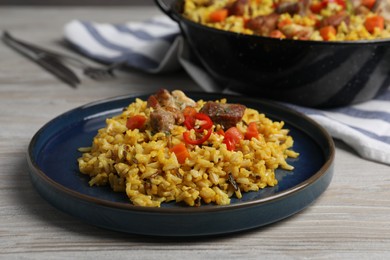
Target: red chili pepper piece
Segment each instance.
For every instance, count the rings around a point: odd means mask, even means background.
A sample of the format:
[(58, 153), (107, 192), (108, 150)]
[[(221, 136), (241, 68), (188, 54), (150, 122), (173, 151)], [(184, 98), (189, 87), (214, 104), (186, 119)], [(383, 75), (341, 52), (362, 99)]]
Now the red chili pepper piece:
[[(183, 138), (186, 143), (194, 145), (199, 145), (203, 143), (208, 140), (212, 132), (212, 129), (213, 123), (210, 117), (206, 114), (202, 113), (194, 112), (194, 109), (186, 108), (183, 113), (185, 115), (185, 119), (184, 124), (188, 130), (190, 130), (194, 129), (195, 132), (199, 134), (204, 133), (205, 129), (208, 132), (201, 137), (202, 138), (196, 139), (191, 139), (190, 135), (190, 131), (187, 131), (183, 133)], [(196, 123), (198, 119), (199, 123), (197, 125)]]
[(190, 131), (187, 131), (183, 133), (183, 138), (186, 143), (194, 145), (199, 145), (203, 143), (208, 140), (211, 135), (212, 131), (210, 128), (205, 135), (204, 135), (199, 139), (191, 139), (190, 135)]
[[(192, 115), (186, 115), (185, 118), (184, 124), (188, 130), (194, 129), (196, 132), (201, 133), (205, 130), (211, 129), (213, 125), (213, 123), (211, 119), (207, 114), (201, 113), (196, 113)], [(198, 120), (200, 121), (199, 125), (196, 125), (196, 120)]]
[(199, 132), (203, 132), (203, 130), (207, 130), (212, 128), (213, 124), (213, 123), (210, 117), (207, 115), (203, 113), (197, 113), (194, 117), (196, 119), (201, 121), (199, 125), (199, 128), (195, 128), (195, 131)]
[(185, 119), (184, 124), (188, 130), (190, 130), (194, 128), (195, 124), (195, 118), (191, 116), (186, 116)]

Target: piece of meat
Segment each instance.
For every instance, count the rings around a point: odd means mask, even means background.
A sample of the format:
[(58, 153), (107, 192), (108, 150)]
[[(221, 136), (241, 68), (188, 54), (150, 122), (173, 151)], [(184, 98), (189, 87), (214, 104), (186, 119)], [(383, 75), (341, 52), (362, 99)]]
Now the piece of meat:
[(359, 6), (354, 9), (356, 10), (354, 10), (356, 15), (368, 15), (371, 11), (370, 9), (364, 6)]
[(153, 131), (158, 132), (169, 132), (173, 129), (172, 128), (175, 123), (175, 117), (174, 113), (168, 111), (162, 108), (159, 107), (152, 112), (151, 111), (150, 118), (150, 123), (153, 130)]
[(162, 109), (164, 109), (168, 112), (172, 113), (175, 120), (175, 122), (177, 125), (181, 125), (184, 121), (185, 119), (182, 111), (177, 108), (171, 107), (165, 107)]
[(248, 4), (248, 0), (236, 0), (228, 9), (228, 11), (229, 15), (242, 16), (243, 16), (245, 12), (245, 8)]
[(175, 102), (173, 97), (168, 90), (164, 89), (160, 89), (160, 90), (156, 92), (155, 96), (159, 104), (164, 107), (164, 106), (168, 106), (175, 107)]
[(373, 9), (374, 12), (382, 16), (385, 20), (386, 21), (390, 21), (390, 0), (378, 0), (374, 6)]
[(187, 106), (195, 106), (196, 102), (185, 95), (183, 91), (177, 90), (172, 91), (172, 93), (165, 89), (160, 89), (153, 95), (152, 95), (148, 98), (147, 105), (149, 107), (154, 107), (152, 108), (161, 107), (172, 107), (177, 109), (182, 110)]
[(147, 101), (147, 106), (153, 108), (150, 116), (151, 124), (153, 131), (158, 132), (170, 132), (174, 124), (181, 125), (184, 121), (184, 116), (182, 110), (187, 106), (195, 106), (196, 102), (186, 96), (183, 92), (179, 90), (175, 90), (171, 93), (165, 89), (159, 89), (155, 94), (150, 96)]
[(290, 39), (295, 37), (302, 40), (306, 40), (310, 38), (310, 36), (313, 32), (313, 28), (295, 24), (289, 24), (285, 26), (284, 26), (280, 29), (285, 36)]
[(276, 13), (280, 14), (284, 13), (288, 13), (291, 15), (298, 14), (300, 11), (300, 6), (298, 2), (283, 2), (277, 6), (275, 10)]
[(375, 13), (378, 13), (378, 9), (381, 7), (382, 7), (386, 6), (387, 8), (388, 9), (389, 9), (390, 1), (388, 0), (376, 0), (374, 4), (371, 8), (371, 11)]
[(156, 108), (160, 106), (158, 101), (155, 95), (151, 95), (151, 97), (150, 95), (147, 101), (147, 107), (149, 107)]
[(172, 90), (172, 96), (174, 97), (176, 105), (178, 109), (182, 110), (186, 107), (189, 106), (193, 107), (196, 106), (196, 102), (190, 98), (185, 95), (183, 91), (178, 90), (174, 90), (173, 92)]
[(214, 124), (219, 124), (224, 128), (222, 129), (227, 129), (231, 127), (236, 125), (240, 121), (241, 121), (245, 111), (246, 107), (240, 104), (225, 104), (209, 101), (200, 109), (200, 112), (208, 115), (212, 120)]
[(247, 28), (252, 30), (257, 34), (264, 36), (268, 36), (270, 32), (276, 29), (279, 16), (278, 14), (274, 13), (271, 14), (262, 16), (258, 16), (249, 20), (246, 24)]
[(350, 19), (348, 14), (344, 12), (341, 12), (323, 19), (320, 24), (320, 27), (328, 26), (332, 26), (336, 27), (340, 25), (343, 21), (347, 24), (349, 24), (349, 21)]
[(302, 1), (298, 1), (299, 9), (299, 14), (302, 16), (306, 16), (310, 11), (310, 7), (312, 0), (300, 0)]

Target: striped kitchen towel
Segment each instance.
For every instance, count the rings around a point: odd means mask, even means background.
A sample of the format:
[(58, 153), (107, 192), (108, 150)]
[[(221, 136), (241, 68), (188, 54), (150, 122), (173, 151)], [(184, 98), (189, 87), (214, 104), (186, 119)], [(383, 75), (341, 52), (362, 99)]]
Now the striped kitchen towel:
[(345, 107), (320, 110), (293, 105), (288, 105), (312, 118), (325, 128), (330, 133), (332, 137), (343, 141), (355, 150), (358, 154), (364, 158), (384, 163), (390, 165), (390, 87), (385, 93), (372, 100), (366, 102)]
[(177, 24), (167, 17), (158, 17), (142, 22), (132, 22), (121, 24), (106, 24), (75, 20), (66, 24), (64, 29), (65, 39), (73, 45), (80, 52), (96, 60), (107, 64), (112, 63), (125, 61), (129, 66), (151, 73), (161, 73), (174, 71), (180, 68), (180, 64), (177, 58), (179, 40), (177, 38), (179, 31)]
[[(209, 92), (222, 91), (200, 66), (191, 62), (187, 44), (180, 35), (179, 29), (176, 23), (164, 16), (159, 16), (143, 22), (131, 22), (120, 24), (108, 24), (74, 20), (65, 25), (64, 32), (66, 39), (81, 52), (87, 56), (104, 63), (111, 63), (125, 60), (130, 67), (151, 73), (161, 73), (173, 71), (184, 68), (187, 72), (204, 90)], [(362, 157), (374, 161), (390, 165), (390, 87), (384, 94), (368, 102), (340, 108), (324, 109), (314, 109), (290, 104), (286, 104), (312, 118), (326, 129), (336, 139), (342, 140), (356, 151)]]

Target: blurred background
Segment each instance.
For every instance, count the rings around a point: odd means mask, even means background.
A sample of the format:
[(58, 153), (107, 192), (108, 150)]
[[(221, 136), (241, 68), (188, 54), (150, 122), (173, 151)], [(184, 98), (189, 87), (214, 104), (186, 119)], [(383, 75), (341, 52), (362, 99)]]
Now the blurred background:
[(0, 0), (0, 5), (81, 5), (79, 6), (86, 5), (149, 5), (153, 4), (154, 0)]

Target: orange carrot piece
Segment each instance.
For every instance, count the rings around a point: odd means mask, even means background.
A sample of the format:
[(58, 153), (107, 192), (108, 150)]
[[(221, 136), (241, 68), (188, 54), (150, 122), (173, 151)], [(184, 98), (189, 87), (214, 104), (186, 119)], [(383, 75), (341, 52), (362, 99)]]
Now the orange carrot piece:
[(279, 30), (274, 30), (270, 32), (269, 37), (274, 38), (282, 39), (287, 37)]
[(189, 158), (190, 156), (190, 155), (184, 143), (180, 143), (170, 148), (170, 151), (174, 153), (175, 153), (177, 159), (180, 164), (183, 164), (185, 162), (186, 158)]
[(224, 21), (228, 15), (228, 10), (226, 9), (220, 9), (218, 10), (213, 11), (215, 12), (210, 13), (209, 17), (209, 21), (215, 23)]
[(284, 19), (282, 20), (279, 22), (278, 22), (277, 26), (280, 30), (281, 29), (285, 26), (291, 24), (292, 24), (292, 20), (288, 19)]
[(319, 14), (321, 11), (325, 6), (323, 2), (316, 2), (318, 3), (314, 3), (309, 6), (311, 7), (309, 7), (312, 12), (316, 14)]
[(136, 129), (140, 129), (144, 127), (146, 121), (146, 117), (141, 115), (135, 115), (127, 119), (126, 125), (128, 129), (132, 130)]
[(371, 16), (366, 18), (364, 25), (368, 32), (373, 33), (376, 27), (377, 28), (380, 30), (383, 30), (384, 28), (384, 19), (382, 16), (376, 15), (375, 16)]
[(336, 30), (334, 26), (325, 26), (323, 27), (319, 30), (320, 34), (325, 41), (329, 41), (330, 39), (336, 35)]
[(195, 108), (190, 106), (186, 106), (183, 111), (184, 118), (185, 117), (194, 117), (197, 112)]
[(248, 124), (247, 131), (245, 134), (245, 139), (250, 140), (254, 137), (254, 138), (258, 138), (259, 137), (259, 133), (256, 122), (252, 122)]

